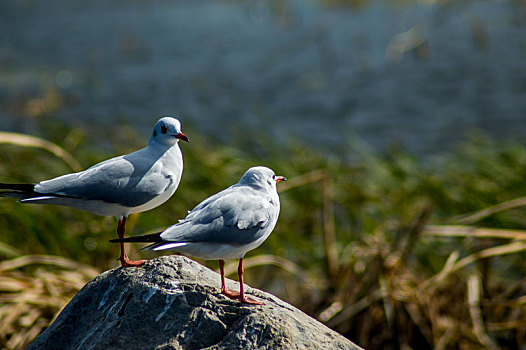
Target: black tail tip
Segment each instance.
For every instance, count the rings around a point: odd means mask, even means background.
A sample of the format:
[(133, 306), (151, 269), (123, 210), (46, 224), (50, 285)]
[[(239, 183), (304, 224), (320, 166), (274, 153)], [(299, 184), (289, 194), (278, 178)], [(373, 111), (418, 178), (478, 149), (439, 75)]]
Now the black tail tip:
[(135, 236), (124, 238), (113, 239), (108, 242), (115, 243), (134, 243), (161, 242), (162, 240), (159, 235), (163, 232), (159, 232), (157, 233), (150, 234), (139, 236)]

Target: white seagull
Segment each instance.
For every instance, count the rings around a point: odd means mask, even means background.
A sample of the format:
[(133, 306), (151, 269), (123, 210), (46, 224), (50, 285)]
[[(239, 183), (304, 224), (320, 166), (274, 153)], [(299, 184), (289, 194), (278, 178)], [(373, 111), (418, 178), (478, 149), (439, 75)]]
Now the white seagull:
[[(128, 215), (153, 209), (168, 200), (175, 192), (181, 179), (183, 168), (183, 160), (181, 151), (178, 145), (179, 139), (188, 142), (188, 138), (181, 132), (181, 124), (177, 119), (170, 117), (162, 117), (155, 125), (147, 146), (135, 152), (107, 160), (97, 164), (81, 172), (68, 174), (36, 184), (10, 184), (0, 183), (0, 188), (7, 191), (0, 192), (0, 196), (18, 198), (21, 203), (52, 204), (67, 206), (104, 216), (114, 216), (118, 218), (117, 234), (119, 238), (124, 238), (126, 219)], [(122, 266), (141, 266), (145, 261), (130, 261), (126, 253), (123, 242), (121, 245), (121, 253), (119, 259)]]
[[(221, 293), (229, 297), (239, 299), (242, 303), (262, 305), (262, 303), (246, 296), (244, 292), (243, 279), (243, 259), (246, 253), (262, 244), (271, 233), (277, 222), (280, 209), (280, 204), (276, 186), (277, 182), (286, 181), (284, 177), (275, 175), (273, 171), (266, 167), (259, 166), (248, 169), (239, 182), (206, 199), (196, 206), (186, 217), (162, 232), (146, 235), (113, 240), (110, 242), (155, 242), (144, 249), (157, 251), (169, 250), (208, 260), (219, 260), (221, 279)], [(240, 288), (239, 293), (226, 288), (224, 273), (224, 259), (234, 259), (239, 258), (238, 272)]]

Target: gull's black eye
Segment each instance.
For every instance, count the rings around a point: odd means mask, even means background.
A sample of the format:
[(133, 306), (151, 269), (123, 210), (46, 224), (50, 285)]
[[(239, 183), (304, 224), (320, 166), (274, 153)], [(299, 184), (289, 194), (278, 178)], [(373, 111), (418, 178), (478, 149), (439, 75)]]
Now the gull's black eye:
[(167, 128), (164, 124), (162, 125), (161, 126), (161, 132), (164, 134), (168, 133), (167, 132)]
[(272, 179), (275, 180), (276, 179), (276, 175), (272, 175)]

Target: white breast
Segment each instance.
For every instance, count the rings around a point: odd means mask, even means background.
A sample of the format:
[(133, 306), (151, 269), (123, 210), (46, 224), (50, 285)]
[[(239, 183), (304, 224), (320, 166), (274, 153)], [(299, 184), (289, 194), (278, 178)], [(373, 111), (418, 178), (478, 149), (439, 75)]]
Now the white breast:
[(174, 193), (177, 188), (176, 184), (171, 186), (171, 187), (161, 194), (150, 201), (142, 205), (136, 207), (130, 208), (128, 208), (129, 212), (129, 214), (136, 213), (137, 213), (150, 210), (162, 204), (168, 200)]

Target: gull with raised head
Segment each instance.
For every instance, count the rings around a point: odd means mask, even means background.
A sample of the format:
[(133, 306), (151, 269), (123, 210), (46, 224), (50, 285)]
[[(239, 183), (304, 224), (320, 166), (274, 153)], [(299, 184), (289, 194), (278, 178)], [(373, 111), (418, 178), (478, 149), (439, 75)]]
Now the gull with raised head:
[[(179, 139), (188, 142), (188, 138), (181, 132), (181, 126), (180, 121), (172, 117), (163, 117), (155, 124), (152, 134), (146, 147), (132, 153), (107, 160), (97, 164), (84, 171), (68, 174), (36, 184), (12, 184), (0, 183), (0, 189), (6, 191), (0, 192), (0, 196), (17, 198), (21, 203), (48, 204), (62, 205), (104, 216), (114, 216), (118, 218), (117, 234), (120, 239), (124, 237), (126, 220), (129, 215), (153, 209), (168, 200), (175, 192), (181, 179), (183, 168), (183, 160), (181, 151), (178, 145)], [(145, 261), (130, 261), (128, 257), (123, 243), (121, 243), (121, 253), (119, 259), (122, 266), (141, 266)]]
[[(277, 182), (286, 181), (284, 177), (275, 175), (273, 171), (266, 167), (259, 166), (248, 169), (242, 177), (239, 182), (204, 200), (188, 213), (186, 217), (162, 232), (146, 235), (114, 240), (112, 242), (153, 242), (146, 249), (156, 251), (169, 250), (208, 260), (219, 260), (221, 280), (221, 293), (231, 298), (239, 299), (242, 303), (253, 304), (264, 304), (245, 295), (243, 283), (243, 258), (247, 252), (261, 245), (271, 233), (277, 222), (280, 209), (280, 204), (276, 186)], [(224, 259), (239, 259), (238, 271), (240, 290), (236, 292), (226, 288), (224, 273)]]

